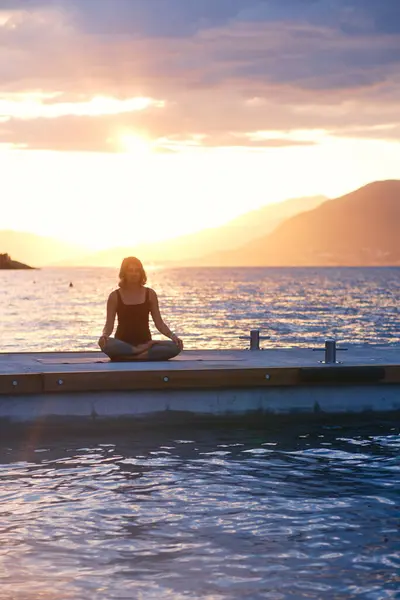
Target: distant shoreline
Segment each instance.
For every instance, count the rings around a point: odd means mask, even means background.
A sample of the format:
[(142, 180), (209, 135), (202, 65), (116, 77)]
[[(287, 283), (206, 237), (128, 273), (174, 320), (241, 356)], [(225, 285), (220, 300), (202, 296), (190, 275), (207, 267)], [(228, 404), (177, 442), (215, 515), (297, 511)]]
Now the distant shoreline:
[[(235, 266), (217, 265), (192, 265), (159, 265), (155, 270), (173, 270), (177, 269), (208, 270), (242, 270), (251, 269), (255, 270), (274, 269), (285, 269), (289, 270), (294, 269), (350, 269), (400, 269), (400, 264), (351, 265), (274, 265), (239, 265)], [(103, 265), (105, 266), (95, 265), (80, 266), (68, 265), (57, 266), (55, 265), (45, 265), (40, 267), (25, 267), (28, 269), (39, 270), (90, 270), (101, 269), (118, 270), (118, 266)], [(149, 271), (154, 270), (149, 268)]]

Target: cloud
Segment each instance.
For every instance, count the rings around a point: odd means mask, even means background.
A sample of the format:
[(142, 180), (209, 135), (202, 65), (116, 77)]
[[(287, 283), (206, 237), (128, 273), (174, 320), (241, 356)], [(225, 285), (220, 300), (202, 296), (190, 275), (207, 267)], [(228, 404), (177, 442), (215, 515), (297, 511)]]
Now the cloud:
[(17, 118), (25, 120), (30, 120), (40, 118), (52, 119), (70, 115), (85, 116), (92, 116), (131, 113), (148, 109), (152, 107), (163, 108), (164, 102), (149, 98), (142, 98), (138, 97), (121, 100), (114, 98), (97, 96), (83, 101), (77, 101), (69, 102), (61, 100), (57, 101), (58, 94), (21, 94), (12, 96), (6, 95), (2, 98), (0, 94), (0, 112), (3, 120), (7, 120), (11, 118)]
[(226, 132), (222, 126), (205, 134), (197, 134), (190, 129), (184, 132), (178, 119), (175, 128), (173, 119), (157, 118), (155, 112), (146, 114), (132, 115), (75, 116), (65, 116), (53, 119), (39, 118), (30, 120), (12, 119), (0, 123), (0, 144), (21, 146), (32, 149), (66, 151), (115, 152), (126, 151), (126, 145), (123, 140), (131, 135), (143, 137), (153, 143), (155, 152), (177, 152), (185, 148), (220, 147), (253, 148), (282, 147), (312, 145), (314, 141), (300, 138), (294, 134), (278, 137), (276, 133), (264, 138), (244, 131)]
[(390, 142), (400, 142), (400, 123), (392, 123), (394, 124), (374, 125), (367, 127), (349, 127), (344, 130), (339, 128), (331, 131), (331, 135), (341, 137), (344, 135), (350, 138), (361, 138), (377, 140), (382, 140)]
[(114, 0), (54, 0), (32, 2), (20, 0), (17, 4), (31, 6), (46, 5), (70, 10), (74, 14), (77, 25), (84, 31), (94, 34), (128, 35), (134, 37), (186, 37), (211, 28), (225, 26), (235, 21), (242, 22), (248, 21), (269, 23), (290, 22), (305, 23), (337, 29), (352, 35), (361, 32), (391, 34), (400, 32), (400, 8), (398, 0), (311, 0), (152, 0), (118, 0), (117, 6)]
[[(0, 0), (0, 47), (7, 50), (0, 53), (0, 143), (21, 143), (33, 148), (106, 151), (115, 147), (113, 140), (120, 130), (131, 130), (154, 139), (192, 139), (199, 134), (207, 146), (232, 145), (239, 140), (244, 147), (253, 146), (247, 134), (263, 130), (323, 129), (342, 134), (371, 131), (371, 136), (388, 135), (388, 126), (399, 123), (397, 106), (400, 99), (400, 38), (397, 17), (400, 5), (397, 0), (334, 0), (174, 0), (74, 0)], [(17, 96), (37, 91), (42, 94), (40, 104), (21, 120), (21, 106)], [(129, 103), (144, 97), (154, 99), (162, 108), (148, 107), (141, 111), (129, 110)], [(106, 97), (109, 107), (93, 116), (90, 107), (97, 96)], [(41, 117), (50, 114), (59, 117), (51, 122)], [(292, 136), (292, 144), (310, 142)], [(276, 137), (276, 145), (286, 143)], [(273, 146), (273, 139), (262, 143)]]
[(0, 10), (32, 10), (36, 8), (49, 8), (66, 11), (74, 15), (75, 23), (84, 31), (92, 34), (123, 35), (146, 37), (180, 37), (191, 36), (201, 30), (216, 27), (225, 26), (235, 20), (275, 23), (280, 22), (295, 22), (326, 26), (333, 29), (337, 28), (347, 33), (371, 32), (391, 34), (400, 32), (400, 4), (397, 0), (228, 0), (116, 0), (48, 0), (0, 0)]

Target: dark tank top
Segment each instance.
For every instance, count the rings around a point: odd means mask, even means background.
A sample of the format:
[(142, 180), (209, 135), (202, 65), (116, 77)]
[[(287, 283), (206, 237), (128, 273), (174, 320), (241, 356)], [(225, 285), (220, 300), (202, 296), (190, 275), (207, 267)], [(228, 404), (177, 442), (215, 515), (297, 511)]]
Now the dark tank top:
[(120, 340), (128, 343), (132, 345), (137, 345), (142, 344), (151, 340), (151, 335), (149, 327), (150, 299), (149, 301), (149, 289), (145, 287), (146, 293), (144, 302), (139, 304), (124, 304), (119, 290), (117, 290), (117, 310), (118, 324), (115, 337)]

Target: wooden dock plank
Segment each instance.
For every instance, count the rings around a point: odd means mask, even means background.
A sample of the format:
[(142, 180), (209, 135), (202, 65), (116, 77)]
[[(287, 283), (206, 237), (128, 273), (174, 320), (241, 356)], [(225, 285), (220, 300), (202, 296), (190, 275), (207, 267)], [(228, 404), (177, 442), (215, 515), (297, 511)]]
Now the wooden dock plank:
[(322, 364), (313, 353), (303, 349), (279, 349), (253, 352), (247, 351), (187, 351), (184, 360), (175, 359), (170, 361), (150, 362), (114, 363), (107, 360), (101, 352), (39, 353), (22, 353), (0, 354), (0, 395), (79, 392), (149, 390), (192, 390), (282, 387), (294, 386), (378, 384), (400, 384), (400, 348), (357, 348), (347, 352), (345, 362), (329, 365)]
[(156, 371), (143, 371), (109, 372), (90, 371), (75, 373), (66, 372), (48, 373), (43, 374), (44, 392), (106, 391), (131, 390), (163, 390), (172, 389), (176, 390), (246, 388), (261, 388), (273, 385), (278, 386), (297, 385), (299, 381), (299, 369), (295, 368), (251, 369), (239, 370), (214, 370), (210, 369), (196, 370), (170, 371), (163, 369)]
[(43, 393), (43, 376), (39, 373), (15, 373), (13, 374), (0, 374), (0, 394), (12, 395), (31, 394)]

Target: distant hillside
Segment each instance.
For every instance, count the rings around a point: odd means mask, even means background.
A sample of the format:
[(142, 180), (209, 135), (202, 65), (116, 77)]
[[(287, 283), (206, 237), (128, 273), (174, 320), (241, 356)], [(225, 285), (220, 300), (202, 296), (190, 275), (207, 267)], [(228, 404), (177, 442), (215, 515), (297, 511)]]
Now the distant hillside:
[(0, 255), (0, 270), (17, 269), (33, 269), (33, 267), (31, 267), (25, 264), (18, 261), (12, 260), (8, 253), (3, 253), (1, 254)]
[(324, 203), (313, 210), (293, 216), (277, 227), (274, 232), (244, 245), (240, 249), (215, 255), (208, 254), (197, 261), (197, 265), (258, 266), (367, 266), (400, 265), (400, 180), (390, 180), (371, 183), (351, 193)]
[(49, 237), (36, 235), (32, 233), (7, 230), (0, 230), (0, 249), (7, 252), (15, 259), (23, 262), (28, 260), (30, 264), (37, 266), (43, 266), (53, 262), (61, 261), (67, 259), (73, 259), (87, 253), (87, 248), (71, 244)]
[(196, 259), (203, 255), (206, 248), (210, 253), (217, 253), (222, 251), (236, 248), (258, 237), (264, 236), (271, 232), (288, 217), (306, 210), (311, 210), (328, 199), (323, 196), (315, 196), (313, 197), (297, 198), (278, 203), (270, 204), (242, 215), (222, 226), (205, 230), (158, 243), (150, 243), (127, 247), (118, 247), (100, 251), (89, 255), (79, 257), (75, 260), (62, 261), (64, 265), (75, 266), (118, 266), (123, 258), (130, 255), (138, 256), (145, 263), (179, 263)]

